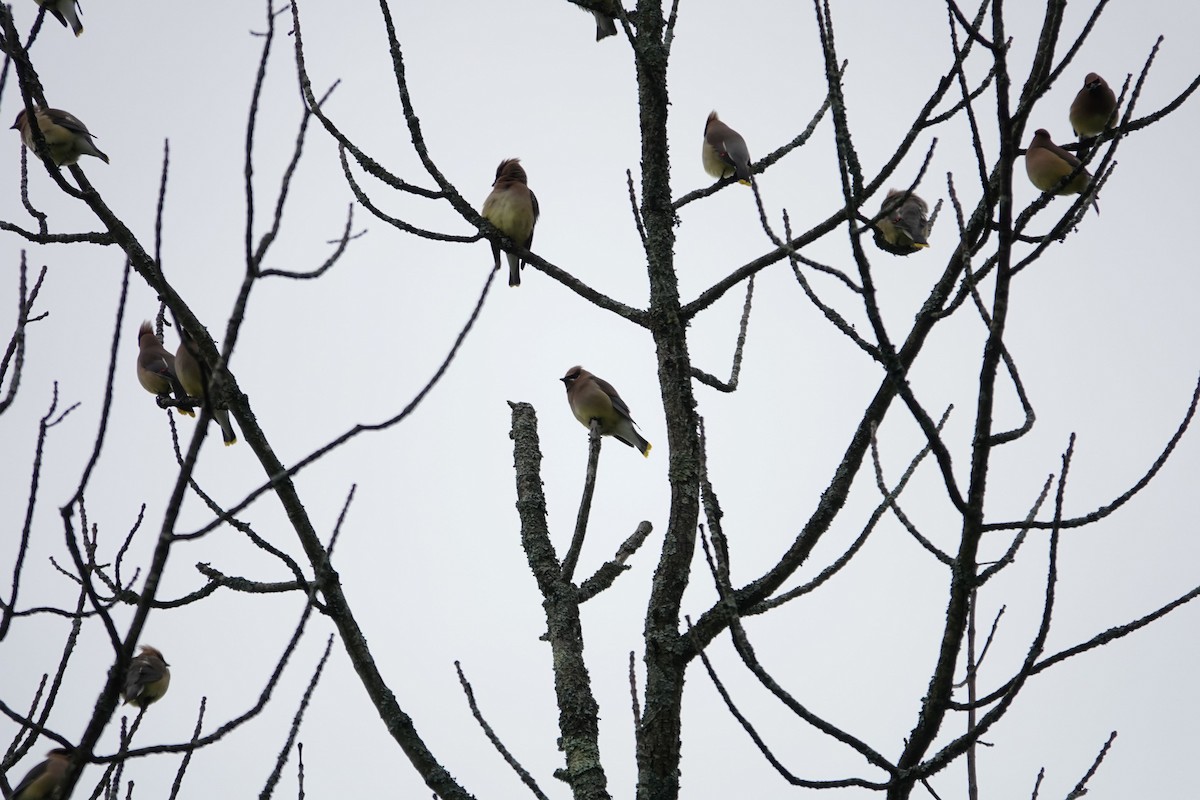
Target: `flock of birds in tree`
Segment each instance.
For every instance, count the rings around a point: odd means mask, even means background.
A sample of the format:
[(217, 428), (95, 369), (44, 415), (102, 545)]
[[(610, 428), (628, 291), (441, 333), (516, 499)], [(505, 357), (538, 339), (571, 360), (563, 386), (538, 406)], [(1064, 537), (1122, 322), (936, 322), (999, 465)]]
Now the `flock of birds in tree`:
[[(138, 335), (137, 377), (144, 388), (157, 396), (175, 395), (181, 413), (194, 417), (191, 408), (206, 396), (205, 374), (212, 374), (188, 334), (178, 325), (182, 341), (174, 355), (164, 348), (148, 322), (141, 323)], [(629, 408), (611, 384), (576, 365), (562, 378), (571, 412), (586, 427), (598, 420), (601, 435), (611, 436), (648, 457), (652, 446), (636, 429)], [(492, 189), (482, 205), (482, 214), (496, 229), (528, 251), (540, 209), (518, 158), (503, 160), (498, 167)], [(905, 256), (928, 246), (930, 227), (927, 202), (913, 193), (892, 189), (887, 192), (876, 226), (877, 244), (887, 252)], [(1076, 155), (1055, 144), (1046, 129), (1037, 129), (1024, 157), (1028, 178), (1038, 190), (1064, 196), (1086, 192), (1092, 179)], [(83, 154), (109, 162), (109, 157), (97, 148), (88, 129), (76, 116), (58, 109), (36, 108), (34, 116), (52, 162), (58, 167), (76, 164)], [(752, 184), (750, 156), (745, 139), (711, 112), (705, 123), (701, 160), (706, 173), (719, 180), (734, 177), (744, 185)], [(1090, 72), (1070, 108), (1069, 119), (1075, 135), (1083, 140), (1101, 134), (1114, 124), (1117, 102), (1114, 92), (1100, 75)], [(162, 697), (170, 683), (170, 671), (159, 650), (142, 645), (141, 654), (132, 659), (122, 691), (125, 702), (143, 709)], [(63, 780), (72, 752), (69, 748), (55, 748), (17, 784), (8, 800), (42, 800), (51, 796)], [(78, 0), (34, 0), (78, 36), (84, 31), (78, 15)], [(211, 411), (227, 446), (238, 442), (227, 409), (213, 407)], [(28, 149), (36, 151), (32, 128), (23, 108), (13, 124)], [(613, 17), (594, 11), (598, 40), (617, 33)], [(519, 286), (524, 260), (506, 250), (510, 286)], [(495, 270), (500, 268), (501, 243), (491, 240)]]
[[(526, 250), (531, 248), (535, 226), (540, 213), (537, 198), (529, 188), (526, 172), (516, 157), (499, 163), (492, 189), (482, 205), (482, 214), (496, 229)], [(651, 445), (636, 432), (627, 406), (610, 384), (575, 366), (563, 378), (572, 412), (587, 427), (592, 419), (600, 419), (602, 435), (610, 435), (648, 455)], [(931, 228), (927, 203), (914, 193), (892, 189), (888, 191), (875, 224), (877, 246), (889, 253), (905, 256), (927, 247)], [(1063, 195), (1080, 194), (1089, 188), (1092, 177), (1074, 154), (1055, 144), (1045, 129), (1038, 129), (1025, 153), (1027, 177), (1041, 191)], [(752, 174), (749, 151), (743, 136), (723, 122), (713, 110), (706, 119), (701, 153), (704, 170), (718, 180), (734, 177), (743, 185), (751, 186)], [(1071, 106), (1069, 118), (1076, 135), (1082, 139), (1098, 135), (1113, 125), (1117, 104), (1115, 94), (1101, 76), (1090, 72)], [(506, 251), (510, 287), (519, 286), (524, 262), (516, 253)], [(593, 12), (597, 19), (597, 41), (616, 32), (605, 27), (603, 13)], [(501, 243), (493, 238), (491, 242), (495, 271), (500, 269)], [(1093, 198), (1093, 205), (1099, 214), (1098, 204)]]
[[(180, 413), (194, 417), (192, 409), (208, 398), (206, 377), (213, 371), (186, 332), (179, 326), (181, 341), (174, 355), (163, 346), (148, 321), (141, 324), (138, 334), (137, 376), (142, 387), (158, 397), (174, 395)], [(648, 456), (652, 445), (636, 431), (628, 406), (610, 384), (576, 365), (562, 378), (572, 413), (587, 428), (593, 419), (599, 422), (601, 435), (612, 436)], [(500, 162), (492, 189), (482, 206), (482, 215), (504, 235), (529, 250), (539, 212), (537, 198), (527, 185), (527, 175), (516, 158)], [(55, 108), (34, 108), (34, 118), (51, 161), (58, 167), (75, 165), (84, 154), (109, 162), (108, 156), (96, 147), (88, 127), (71, 113)], [(719, 121), (714, 111), (706, 127), (704, 164), (709, 173), (717, 177), (736, 173), (742, 182), (749, 184), (749, 155), (742, 137)], [(78, 0), (34, 0), (78, 36), (84, 30), (78, 16)], [(210, 403), (211, 415), (220, 427), (226, 447), (238, 441), (227, 410)], [(38, 152), (27, 110), (20, 110), (11, 128), (19, 131), (26, 149)], [(524, 260), (506, 251), (510, 286), (519, 286)], [(598, 40), (617, 32), (614, 19), (595, 11)], [(499, 270), (501, 246), (496, 240), (491, 241), (495, 269)], [(914, 196), (905, 208), (913, 207), (911, 201), (925, 205)]]
[[(158, 340), (147, 322), (139, 330), (138, 378), (144, 388), (157, 396), (175, 394), (181, 412), (192, 416), (191, 408), (206, 396), (204, 375), (212, 373), (181, 328), (181, 344), (173, 356)], [(537, 198), (528, 185), (527, 174), (516, 157), (500, 162), (491, 191), (482, 205), (481, 213), (498, 231), (528, 251), (540, 211)], [(563, 378), (572, 412), (587, 427), (592, 419), (599, 419), (602, 435), (610, 435), (648, 455), (651, 445), (635, 431), (628, 407), (610, 384), (575, 366)], [(891, 189), (885, 197), (875, 228), (877, 246), (892, 254), (907, 255), (927, 247), (930, 228), (927, 203), (915, 193)], [(1088, 189), (1092, 178), (1077, 156), (1054, 143), (1046, 129), (1037, 129), (1025, 154), (1027, 176), (1039, 190), (1060, 195), (1080, 194)], [(77, 163), (82, 155), (91, 155), (108, 163), (108, 156), (97, 148), (89, 130), (77, 117), (60, 109), (36, 108), (34, 116), (52, 162), (59, 167)], [(745, 139), (711, 111), (705, 123), (701, 160), (706, 173), (719, 180), (734, 177), (742, 184), (751, 185), (751, 160)], [(1114, 123), (1117, 97), (1101, 76), (1090, 72), (1071, 106), (1068, 119), (1079, 138), (1095, 137)], [(78, 36), (83, 29), (78, 17), (78, 0), (35, 0)], [(212, 416), (220, 426), (226, 446), (237, 442), (227, 409), (212, 408)], [(26, 148), (36, 150), (32, 126), (23, 108), (11, 128), (19, 130)], [(506, 250), (510, 287), (519, 286), (524, 259)], [(597, 41), (617, 32), (614, 18), (593, 10), (597, 25)], [(491, 239), (494, 269), (500, 269), (501, 241)]]

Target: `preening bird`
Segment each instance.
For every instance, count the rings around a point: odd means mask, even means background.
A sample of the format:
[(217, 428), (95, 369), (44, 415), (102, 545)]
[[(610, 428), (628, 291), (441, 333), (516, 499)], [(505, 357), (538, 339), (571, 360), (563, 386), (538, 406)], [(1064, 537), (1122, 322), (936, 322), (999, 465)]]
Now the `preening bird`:
[[(175, 356), (175, 361), (178, 377), (188, 395), (206, 401), (205, 380), (211, 373), (210, 369), (202, 369), (198, 347), (184, 328), (179, 327), (181, 342)], [(213, 406), (210, 410), (213, 418), (220, 427), (225, 446), (229, 446), (237, 443), (237, 437), (227, 410)]]
[(125, 703), (144, 709), (162, 697), (168, 690), (171, 676), (169, 666), (160, 651), (151, 646), (141, 645), (139, 654), (131, 659), (121, 693)]
[[(907, 255), (929, 246), (927, 239), (929, 231), (928, 206), (923, 199), (914, 194), (910, 195), (877, 221), (876, 240), (881, 249), (900, 255)], [(888, 192), (881, 209), (886, 208), (903, 195), (903, 191), (892, 189)], [(880, 236), (890, 247), (878, 243)]]
[[(497, 168), (492, 190), (484, 201), (481, 213), (490, 223), (507, 236), (527, 249), (531, 247), (535, 225), (540, 212), (536, 197), (527, 185), (527, 177), (517, 158), (503, 160)], [(506, 253), (509, 270), (509, 286), (520, 286), (520, 271), (524, 264), (523, 260), (511, 253)], [(495, 269), (499, 269), (500, 245), (493, 240), (492, 245)]]
[(71, 755), (71, 750), (64, 748), (56, 748), (48, 751), (48, 757), (30, 770), (15, 787), (13, 793), (9, 796), (9, 800), (48, 800), (52, 794), (63, 783)]
[(750, 186), (750, 158), (744, 138), (719, 119), (715, 110), (708, 115), (704, 131), (704, 140), (702, 148), (702, 160), (705, 171), (711, 176), (718, 179), (736, 175), (740, 183)]
[(629, 408), (616, 391), (610, 384), (578, 366), (573, 366), (560, 381), (564, 383), (569, 404), (574, 415), (588, 429), (592, 419), (600, 420), (600, 434), (615, 437), (620, 441), (638, 450), (647, 458), (652, 445), (638, 433), (631, 417)]
[[(90, 132), (80, 120), (68, 112), (51, 108), (38, 108), (35, 112), (38, 125), (49, 149), (50, 156), (56, 166), (64, 166), (76, 164), (82, 155), (92, 155), (109, 164), (109, 157), (95, 146)], [(31, 127), (26, 116), (26, 112), (23, 108), (18, 114), (11, 129), (19, 130), (26, 147), (34, 151), (34, 141)]]
[(65, 27), (70, 27), (76, 37), (82, 34), (83, 26), (79, 18), (77, 9), (81, 10), (78, 0), (34, 0), (38, 5), (46, 8), (47, 12), (57, 19)]
[[(188, 394), (176, 372), (176, 359), (159, 341), (149, 321), (144, 321), (139, 328), (138, 335), (139, 352), (136, 364), (137, 376), (140, 383), (147, 391), (157, 396), (174, 394), (179, 401), (185, 399)], [(179, 407), (179, 412), (189, 416), (195, 415), (190, 408)]]
[(1102, 77), (1095, 73), (1089, 73), (1085, 78), (1083, 87), (1076, 96), (1070, 108), (1069, 119), (1076, 136), (1083, 138), (1096, 136), (1111, 126), (1115, 118), (1114, 114), (1117, 104), (1117, 99), (1112, 89)]
[[(1035, 187), (1044, 192), (1050, 191), (1061, 181), (1073, 172), (1082, 163), (1075, 155), (1054, 143), (1045, 129), (1037, 129), (1025, 155), (1025, 163), (1028, 176)], [(1091, 181), (1091, 174), (1085, 169), (1080, 169), (1073, 179), (1054, 193), (1058, 195), (1079, 194), (1087, 190)], [(1093, 199), (1093, 205), (1099, 214), (1098, 203)]]

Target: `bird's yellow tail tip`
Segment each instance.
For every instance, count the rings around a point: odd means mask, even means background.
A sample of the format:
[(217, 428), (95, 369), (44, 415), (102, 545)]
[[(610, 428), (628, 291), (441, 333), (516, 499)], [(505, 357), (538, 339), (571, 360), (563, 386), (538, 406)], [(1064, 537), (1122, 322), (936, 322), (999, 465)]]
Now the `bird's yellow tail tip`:
[(234, 445), (238, 443), (238, 440), (235, 438), (229, 441), (225, 441), (224, 444), (227, 447)]
[(641, 452), (646, 459), (649, 455), (652, 448), (651, 444), (647, 442), (645, 449)]
[(750, 180), (739, 180), (738, 182), (743, 185), (747, 186), (751, 186), (752, 185)]

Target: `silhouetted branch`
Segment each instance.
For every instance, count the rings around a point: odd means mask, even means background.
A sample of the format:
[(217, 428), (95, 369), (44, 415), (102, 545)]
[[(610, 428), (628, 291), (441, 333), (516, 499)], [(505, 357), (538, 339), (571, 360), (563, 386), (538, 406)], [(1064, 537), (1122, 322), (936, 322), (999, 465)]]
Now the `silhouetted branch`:
[(737, 389), (751, 308), (755, 276), (751, 276), (747, 284), (747, 291), (734, 352), (729, 382), (724, 382), (692, 365), (692, 375), (702, 383), (723, 392), (732, 393)]
[(472, 714), (492, 745), (519, 777), (522, 781), (539, 800), (548, 800), (547, 796), (542, 792), (534, 779), (526, 769), (521, 765), (504, 745), (491, 727), (483, 717), (476, 701), (472, 687), (465, 677), (460, 662), (456, 660), (454, 664), (461, 685), (468, 701)]

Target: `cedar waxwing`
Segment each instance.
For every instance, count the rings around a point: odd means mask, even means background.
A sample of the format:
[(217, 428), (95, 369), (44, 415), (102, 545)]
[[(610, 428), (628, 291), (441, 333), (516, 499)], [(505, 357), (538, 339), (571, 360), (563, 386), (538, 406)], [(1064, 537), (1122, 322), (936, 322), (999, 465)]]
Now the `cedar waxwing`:
[[(536, 197), (527, 185), (527, 177), (517, 158), (503, 160), (498, 166), (492, 190), (483, 203), (481, 215), (504, 234), (527, 249), (531, 247), (534, 228), (540, 212)], [(509, 269), (509, 286), (520, 286), (520, 271), (524, 262), (512, 253), (506, 253)], [(492, 241), (495, 270), (500, 268), (500, 246)]]
[[(1026, 153), (1025, 160), (1027, 173), (1032, 183), (1040, 190), (1045, 192), (1050, 190), (1079, 166), (1081, 162), (1075, 155), (1055, 144), (1045, 129), (1037, 129)], [(1081, 169), (1068, 184), (1057, 191), (1058, 195), (1080, 194), (1088, 188), (1092, 175), (1085, 169)], [(1098, 203), (1093, 199), (1093, 204), (1099, 214)]]
[(82, 34), (83, 26), (78, 16), (77, 9), (81, 9), (79, 5), (79, 0), (34, 0), (38, 5), (46, 7), (47, 12), (57, 19), (65, 27), (70, 27), (76, 37)]
[(750, 186), (750, 158), (746, 144), (742, 136), (719, 120), (717, 113), (714, 109), (708, 116), (704, 131), (704, 140), (702, 148), (702, 160), (705, 171), (714, 178), (721, 179), (736, 174), (740, 183)]
[(1076, 96), (1070, 108), (1069, 117), (1074, 133), (1080, 138), (1096, 136), (1111, 127), (1117, 103), (1116, 97), (1113, 91), (1102, 77), (1095, 73), (1089, 73), (1085, 79), (1083, 87)]
[(16, 786), (9, 800), (48, 800), (53, 792), (62, 784), (71, 756), (71, 750), (64, 748), (56, 748), (48, 751), (48, 757), (30, 770)]
[[(879, 244), (880, 248), (898, 255), (908, 255), (928, 246), (927, 236), (929, 231), (928, 208), (926, 202), (915, 194), (909, 194), (908, 198), (878, 220), (876, 230), (876, 242), (881, 237), (890, 247)], [(880, 210), (892, 203), (893, 199), (903, 195), (903, 191), (890, 189)]]
[[(66, 166), (76, 164), (82, 155), (92, 155), (109, 164), (109, 157), (98, 149), (92, 140), (92, 135), (81, 121), (68, 112), (51, 108), (37, 108), (35, 114), (39, 127), (48, 147), (51, 158), (56, 166)], [(26, 147), (32, 151), (35, 147), (31, 128), (26, 117), (26, 112), (23, 108), (17, 116), (11, 129), (19, 130)]]
[[(203, 401), (205, 397), (205, 385), (204, 381), (205, 371), (201, 369), (200, 363), (192, 351), (196, 346), (187, 332), (181, 326), (179, 330), (181, 342), (175, 356), (175, 360), (178, 376), (187, 394)], [(211, 412), (221, 429), (223, 440), (226, 447), (237, 443), (237, 438), (227, 410), (213, 407)]]
[(637, 432), (628, 407), (611, 385), (578, 366), (573, 366), (561, 380), (565, 384), (568, 402), (574, 415), (588, 429), (592, 419), (600, 420), (600, 434), (613, 436), (622, 442), (637, 449), (647, 458), (652, 445)]
[[(162, 346), (154, 332), (150, 322), (145, 320), (139, 328), (138, 337), (139, 352), (136, 364), (137, 376), (141, 385), (149, 392), (156, 395), (170, 395), (174, 393), (177, 399), (183, 400), (188, 394), (176, 372), (176, 358)], [(193, 417), (194, 412), (188, 408), (179, 407), (178, 412)]]
[(170, 681), (170, 670), (160, 651), (153, 647), (142, 645), (139, 654), (132, 658), (126, 673), (124, 685), (121, 692), (125, 703), (143, 709), (161, 698), (167, 691)]

